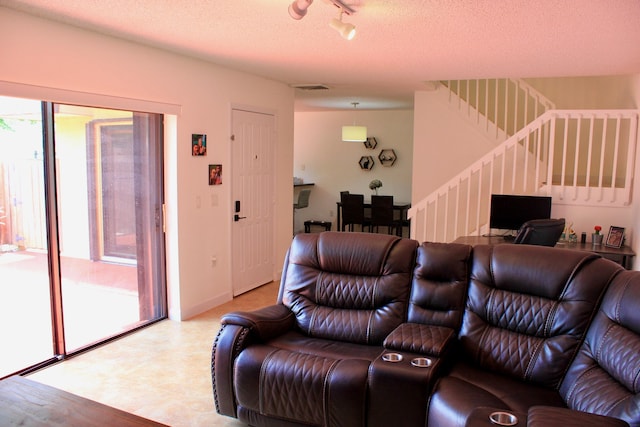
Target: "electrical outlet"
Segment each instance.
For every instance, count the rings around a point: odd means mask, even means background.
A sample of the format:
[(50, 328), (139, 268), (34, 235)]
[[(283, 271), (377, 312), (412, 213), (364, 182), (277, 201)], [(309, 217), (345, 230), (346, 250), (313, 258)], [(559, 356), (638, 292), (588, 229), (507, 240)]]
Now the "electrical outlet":
[(334, 216), (334, 211), (332, 210), (329, 211), (329, 216), (332, 217)]

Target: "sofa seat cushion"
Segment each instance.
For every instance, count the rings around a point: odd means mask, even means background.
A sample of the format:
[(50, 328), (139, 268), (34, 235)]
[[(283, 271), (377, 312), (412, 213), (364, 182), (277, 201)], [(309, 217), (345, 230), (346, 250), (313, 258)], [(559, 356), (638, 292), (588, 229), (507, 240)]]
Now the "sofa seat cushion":
[(244, 414), (258, 414), (287, 421), (312, 425), (350, 426), (365, 425), (365, 415), (368, 372), (371, 364), (383, 351), (382, 346), (369, 346), (308, 337), (296, 332), (289, 332), (263, 345), (254, 345), (242, 351), (236, 360), (234, 370), (236, 375), (235, 388), (240, 418)]
[(354, 358), (366, 360), (370, 362), (376, 359), (383, 351), (383, 346), (372, 346), (325, 339), (315, 338), (310, 337), (298, 332), (290, 331), (268, 342), (269, 346), (288, 351), (304, 353), (321, 357), (339, 359)]
[(449, 375), (440, 379), (436, 384), (430, 400), (428, 416), (428, 427), (461, 427), (465, 426), (467, 419), (476, 407), (483, 406), (526, 413), (531, 406), (541, 405), (565, 407), (563, 400), (556, 390), (544, 387), (472, 366), (460, 361), (452, 369)]

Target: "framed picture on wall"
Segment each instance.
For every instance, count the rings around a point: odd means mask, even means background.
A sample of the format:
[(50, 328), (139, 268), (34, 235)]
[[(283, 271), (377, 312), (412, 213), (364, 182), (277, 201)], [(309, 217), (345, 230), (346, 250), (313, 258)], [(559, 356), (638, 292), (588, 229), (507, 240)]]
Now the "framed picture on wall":
[(209, 165), (209, 185), (218, 185), (222, 184), (222, 165), (220, 164), (212, 164), (214, 165)]
[(615, 248), (621, 248), (623, 239), (625, 229), (623, 227), (611, 226), (605, 242), (605, 246)]
[(206, 155), (207, 148), (206, 145), (206, 134), (192, 134), (191, 148), (192, 152), (192, 156), (202, 156)]

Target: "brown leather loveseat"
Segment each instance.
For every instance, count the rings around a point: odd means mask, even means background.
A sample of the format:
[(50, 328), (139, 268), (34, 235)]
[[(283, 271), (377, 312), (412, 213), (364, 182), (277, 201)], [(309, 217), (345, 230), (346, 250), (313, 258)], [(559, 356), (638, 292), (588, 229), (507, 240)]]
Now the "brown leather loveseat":
[(489, 413), (506, 410), (518, 417), (517, 426), (619, 426), (640, 424), (640, 273), (624, 271), (617, 264), (588, 253), (526, 245), (475, 246), (426, 243), (379, 234), (326, 232), (296, 235), (286, 257), (277, 303), (254, 312), (236, 312), (225, 315), (212, 349), (212, 374), (216, 411), (255, 426), (490, 426)]

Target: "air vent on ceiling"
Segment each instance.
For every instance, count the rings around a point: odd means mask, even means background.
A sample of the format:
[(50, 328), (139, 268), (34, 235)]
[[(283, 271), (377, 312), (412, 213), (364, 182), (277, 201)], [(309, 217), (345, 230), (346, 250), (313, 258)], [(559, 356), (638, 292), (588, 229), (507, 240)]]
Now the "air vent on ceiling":
[(329, 87), (323, 84), (301, 84), (297, 85), (292, 85), (293, 88), (308, 91), (327, 90), (330, 88)]

